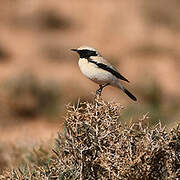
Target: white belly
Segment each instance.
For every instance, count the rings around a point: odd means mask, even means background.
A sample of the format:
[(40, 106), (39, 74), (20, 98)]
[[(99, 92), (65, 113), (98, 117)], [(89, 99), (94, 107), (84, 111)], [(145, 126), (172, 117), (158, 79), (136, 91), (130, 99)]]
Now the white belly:
[(81, 71), (86, 77), (95, 82), (101, 85), (102, 85), (106, 83), (113, 83), (111, 82), (115, 81), (115, 77), (109, 72), (104, 70), (97, 67), (98, 66), (94, 64), (87, 61), (89, 60), (86, 59), (79, 59), (79, 62), (78, 63)]

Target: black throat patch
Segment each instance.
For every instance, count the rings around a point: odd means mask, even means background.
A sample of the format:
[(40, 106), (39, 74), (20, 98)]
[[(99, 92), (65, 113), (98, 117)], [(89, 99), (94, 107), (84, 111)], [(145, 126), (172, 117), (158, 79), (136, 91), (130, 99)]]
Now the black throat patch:
[(80, 58), (86, 58), (87, 59), (92, 56), (97, 56), (97, 55), (96, 51), (90, 50), (78, 50), (78, 54), (80, 55)]

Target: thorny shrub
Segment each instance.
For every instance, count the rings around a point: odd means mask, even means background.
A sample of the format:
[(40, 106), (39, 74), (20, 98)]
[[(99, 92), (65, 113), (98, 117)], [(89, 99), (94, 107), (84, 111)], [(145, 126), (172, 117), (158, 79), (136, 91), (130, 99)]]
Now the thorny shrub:
[(65, 130), (64, 135), (58, 134), (58, 138), (56, 140), (56, 146), (53, 150), (54, 154), (40, 166), (35, 163), (35, 162), (17, 170), (11, 170), (4, 172), (4, 178), (8, 177), (14, 179), (18, 178), (47, 179), (100, 179), (115, 179), (132, 179), (136, 180), (147, 179), (171, 179), (180, 178), (180, 125), (168, 132), (162, 127), (160, 123), (154, 127), (150, 128), (145, 121), (147, 117), (146, 116), (138, 122), (127, 125), (128, 124), (121, 124), (120, 119), (122, 107), (119, 104), (106, 102), (97, 97), (93, 103), (84, 102), (77, 105), (77, 107), (70, 105), (67, 106), (67, 115), (65, 121)]

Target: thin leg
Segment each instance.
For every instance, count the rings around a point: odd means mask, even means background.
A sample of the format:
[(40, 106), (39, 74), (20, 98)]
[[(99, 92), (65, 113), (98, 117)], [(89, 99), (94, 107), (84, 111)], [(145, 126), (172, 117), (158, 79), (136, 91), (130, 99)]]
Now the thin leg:
[(102, 85), (99, 85), (99, 88), (96, 92), (97, 95), (101, 96), (102, 89), (103, 89)]
[(97, 95), (101, 96), (101, 95), (103, 88), (104, 88), (110, 84), (111, 83), (107, 83), (103, 85), (99, 85), (99, 88), (96, 92)]

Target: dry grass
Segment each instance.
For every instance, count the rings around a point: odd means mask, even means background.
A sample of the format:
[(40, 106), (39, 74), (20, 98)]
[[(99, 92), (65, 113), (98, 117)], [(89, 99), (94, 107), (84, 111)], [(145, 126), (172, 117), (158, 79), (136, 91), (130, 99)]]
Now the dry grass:
[(103, 101), (102, 99), (96, 98), (93, 103), (83, 102), (85, 103), (78, 103), (77, 107), (70, 105), (67, 106), (67, 114), (65, 122), (65, 130), (64, 135), (58, 134), (58, 138), (56, 140), (56, 146), (53, 150), (53, 153), (44, 151), (36, 152), (33, 161), (29, 161), (25, 166), (15, 170), (6, 170), (3, 174), (2, 179), (10, 178), (11, 179), (139, 179), (174, 179), (180, 177), (180, 125), (168, 132), (162, 127), (160, 123), (150, 129), (147, 124), (147, 117), (145, 116), (136, 123), (130, 124), (122, 124), (120, 121), (122, 106), (116, 103), (111, 103)]
[(42, 116), (51, 117), (57, 115), (59, 112), (59, 106), (61, 98), (60, 89), (58, 85), (55, 81), (48, 81), (48, 80), (43, 82), (38, 79), (38, 77), (31, 73), (26, 72), (21, 74), (14, 78), (5, 81), (4, 84), (4, 89), (3, 89), (6, 93), (6, 98), (8, 102), (9, 110), (9, 114), (11, 113), (14, 117), (31, 118)]

